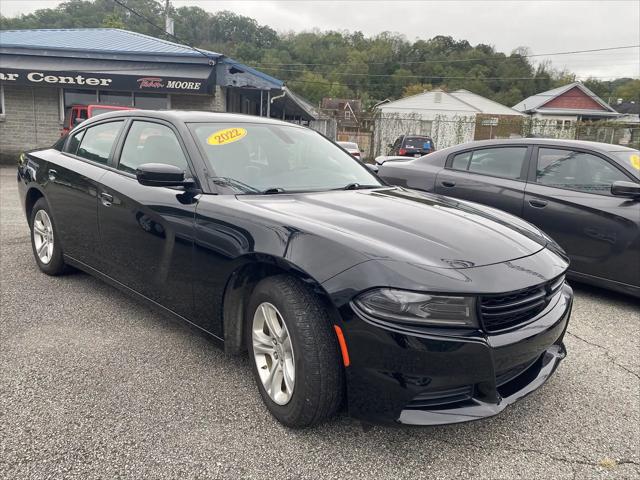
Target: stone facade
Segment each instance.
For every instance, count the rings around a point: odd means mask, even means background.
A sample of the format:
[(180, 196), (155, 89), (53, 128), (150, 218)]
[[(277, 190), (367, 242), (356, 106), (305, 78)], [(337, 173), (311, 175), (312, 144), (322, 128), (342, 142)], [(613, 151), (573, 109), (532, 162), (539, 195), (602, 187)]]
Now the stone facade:
[(171, 95), (171, 108), (177, 110), (192, 110), (201, 111), (222, 112), (226, 112), (226, 92), (224, 88), (217, 85), (216, 84), (213, 96), (197, 95), (187, 95), (183, 94), (179, 95)]
[(0, 164), (15, 164), (19, 153), (25, 150), (48, 146), (53, 144), (60, 136), (61, 128), (59, 105), (59, 89), (55, 88), (21, 86), (4, 84), (4, 114), (0, 121)]

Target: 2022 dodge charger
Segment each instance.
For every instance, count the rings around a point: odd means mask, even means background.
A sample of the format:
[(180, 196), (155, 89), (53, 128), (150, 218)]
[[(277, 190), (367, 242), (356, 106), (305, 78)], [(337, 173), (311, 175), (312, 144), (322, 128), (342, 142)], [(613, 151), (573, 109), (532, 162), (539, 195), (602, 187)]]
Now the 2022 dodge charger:
[(86, 121), (51, 148), (22, 154), (18, 170), (19, 188), (30, 227), (35, 261), (44, 273), (57, 276), (73, 265), (205, 331), (231, 354), (248, 350), (260, 394), (270, 412), (286, 426), (303, 427), (318, 423), (345, 407), (353, 417), (372, 422), (426, 425), (467, 421), (494, 415), (519, 398), (535, 390), (550, 377), (565, 354), (563, 339), (572, 306), (572, 290), (563, 279), (569, 263), (562, 250), (538, 229), (512, 215), (476, 204), (386, 185), (344, 150), (309, 129), (269, 119), (215, 113), (130, 111), (105, 114)]

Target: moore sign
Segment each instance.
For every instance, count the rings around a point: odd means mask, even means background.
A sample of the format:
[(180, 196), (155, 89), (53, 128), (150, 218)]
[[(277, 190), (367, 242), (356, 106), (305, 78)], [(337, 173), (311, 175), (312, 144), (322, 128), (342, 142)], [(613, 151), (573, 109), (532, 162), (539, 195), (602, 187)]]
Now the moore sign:
[(106, 90), (112, 89), (117, 90), (152, 90), (158, 92), (208, 93), (207, 89), (209, 84), (208, 79), (169, 78), (161, 77), (143, 77), (132, 75), (93, 74), (78, 72), (54, 72), (9, 70), (3, 69), (0, 73), (0, 81), (4, 83), (12, 83), (24, 85), (43, 86), (95, 87)]

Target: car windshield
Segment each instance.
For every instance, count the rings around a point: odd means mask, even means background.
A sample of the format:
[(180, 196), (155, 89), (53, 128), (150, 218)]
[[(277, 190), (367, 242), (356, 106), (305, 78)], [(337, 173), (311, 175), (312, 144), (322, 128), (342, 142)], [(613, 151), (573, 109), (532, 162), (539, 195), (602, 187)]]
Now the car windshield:
[(637, 178), (640, 178), (640, 151), (636, 150), (626, 150), (622, 151), (614, 151), (608, 152), (621, 164), (630, 165), (632, 171)]
[(426, 149), (431, 148), (433, 142), (429, 137), (417, 136), (410, 136), (412, 137), (407, 137), (404, 144), (405, 148), (422, 149)]
[(240, 193), (269, 193), (330, 190), (345, 188), (370, 188), (382, 186), (381, 182), (362, 164), (331, 142), (312, 130), (286, 125), (250, 123), (189, 123), (189, 127), (205, 153), (215, 182), (223, 184)]

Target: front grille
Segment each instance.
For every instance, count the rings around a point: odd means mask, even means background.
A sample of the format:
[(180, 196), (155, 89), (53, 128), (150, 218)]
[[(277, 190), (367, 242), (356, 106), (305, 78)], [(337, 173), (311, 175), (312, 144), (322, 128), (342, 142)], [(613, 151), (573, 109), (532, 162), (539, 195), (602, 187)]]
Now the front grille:
[(434, 390), (423, 392), (414, 397), (407, 406), (407, 408), (430, 408), (448, 406), (470, 400), (473, 394), (473, 385), (467, 385), (467, 386), (445, 389)]
[(488, 332), (495, 332), (509, 329), (527, 322), (543, 310), (560, 290), (564, 282), (564, 275), (553, 280), (540, 285), (499, 295), (481, 296), (480, 301), (480, 315), (484, 329)]

